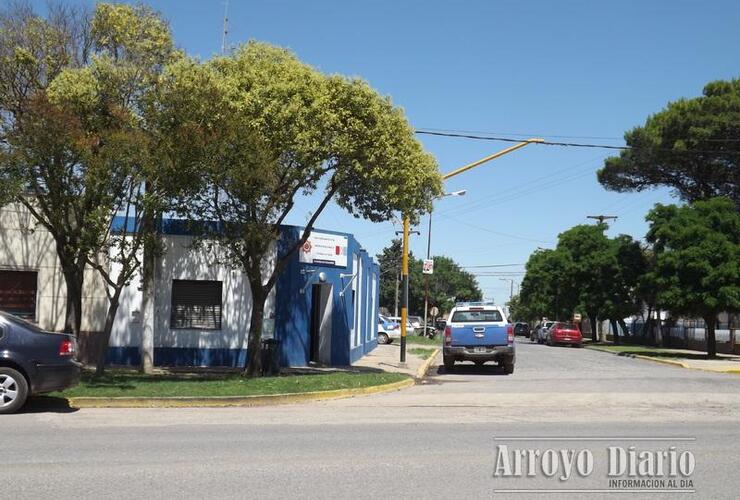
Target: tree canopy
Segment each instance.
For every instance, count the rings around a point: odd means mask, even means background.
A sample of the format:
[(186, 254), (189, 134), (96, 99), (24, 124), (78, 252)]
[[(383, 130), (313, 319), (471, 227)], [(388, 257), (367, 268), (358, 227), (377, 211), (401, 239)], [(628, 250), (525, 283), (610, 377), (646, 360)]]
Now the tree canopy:
[(706, 321), (708, 354), (712, 356), (716, 354), (714, 329), (718, 313), (740, 311), (740, 216), (731, 200), (724, 198), (716, 198), (679, 207), (675, 205), (658, 205), (646, 216), (651, 225), (647, 238), (653, 245), (656, 256), (655, 268), (653, 275), (659, 303), (673, 313), (690, 315), (702, 317)]
[(646, 266), (642, 248), (629, 236), (623, 235), (610, 239), (605, 234), (606, 224), (592, 225), (578, 225), (560, 234), (555, 249), (537, 251), (531, 255), (526, 265), (526, 272), (515, 310), (518, 318), (525, 314), (529, 320), (547, 317), (556, 320), (569, 320), (574, 312), (586, 313), (592, 322), (592, 334), (595, 334), (595, 323), (597, 319), (608, 319), (619, 323), (623, 318), (639, 311), (641, 304), (637, 296), (638, 284)]
[[(167, 69), (168, 93), (164, 113), (177, 113), (181, 101), (197, 101), (192, 113), (208, 115), (210, 121), (202, 153), (179, 161), (180, 172), (198, 172), (198, 188), (182, 195), (181, 213), (195, 219), (218, 221), (218, 230), (202, 236), (220, 242), (230, 263), (245, 270), (252, 290), (253, 304), (249, 340), (248, 376), (259, 372), (259, 351), (265, 299), (296, 250), (304, 243), (320, 214), (331, 200), (355, 216), (381, 222), (401, 213), (414, 218), (431, 207), (431, 200), (441, 192), (441, 181), (434, 158), (422, 149), (402, 111), (360, 79), (324, 74), (304, 63), (286, 49), (251, 41), (225, 56), (203, 63), (185, 59)], [(273, 269), (266, 270), (263, 263), (271, 247), (280, 235), (281, 227), (298, 197), (317, 194), (319, 201), (298, 239), (278, 258)]]
[[(152, 140), (146, 129), (145, 111), (162, 68), (179, 57), (166, 24), (155, 12), (144, 6), (98, 4), (93, 13), (60, 4), (50, 4), (47, 17), (40, 17), (28, 6), (18, 3), (0, 12), (0, 141), (0, 191), (4, 193), (2, 201), (15, 201), (25, 206), (54, 239), (67, 290), (67, 309), (65, 330), (79, 333), (85, 265), (96, 262), (98, 253), (109, 253), (111, 221), (117, 212), (138, 213), (151, 192), (143, 189), (144, 177), (160, 162), (152, 153)], [(128, 254), (119, 261), (130, 263), (136, 248), (118, 248)], [(103, 272), (107, 284), (113, 281)], [(127, 268), (124, 281), (131, 276)]]
[[(423, 275), (423, 261), (409, 253), (409, 310), (411, 314), (423, 315), (425, 291), (428, 291), (428, 303), (430, 308), (436, 305), (442, 313), (450, 311), (456, 301), (473, 301), (482, 300), (483, 295), (476, 280), (474, 275), (462, 269), (452, 258), (444, 256), (434, 256), (434, 273), (430, 275)], [(401, 239), (395, 239), (376, 256), (381, 270), (380, 291), (380, 305), (391, 311), (394, 311), (396, 295), (396, 281), (400, 272), (401, 256)]]
[(618, 157), (607, 158), (603, 168), (598, 173), (598, 181), (608, 189), (618, 191), (639, 191), (659, 186), (669, 186), (681, 199), (691, 202), (718, 196), (727, 196), (740, 208), (740, 90), (740, 80), (735, 79), (728, 81), (716, 81), (705, 85), (702, 96), (690, 99), (682, 99), (668, 104), (665, 109), (649, 117), (644, 125), (635, 128), (625, 133), (625, 142), (630, 149), (622, 151)]

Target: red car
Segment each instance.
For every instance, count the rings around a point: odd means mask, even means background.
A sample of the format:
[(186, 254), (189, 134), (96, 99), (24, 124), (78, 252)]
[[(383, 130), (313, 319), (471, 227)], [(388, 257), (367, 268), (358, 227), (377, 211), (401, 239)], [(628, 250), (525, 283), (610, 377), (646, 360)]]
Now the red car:
[(570, 344), (576, 347), (581, 347), (582, 343), (582, 335), (577, 325), (573, 323), (556, 322), (549, 330), (546, 340), (547, 344), (551, 346), (557, 344)]

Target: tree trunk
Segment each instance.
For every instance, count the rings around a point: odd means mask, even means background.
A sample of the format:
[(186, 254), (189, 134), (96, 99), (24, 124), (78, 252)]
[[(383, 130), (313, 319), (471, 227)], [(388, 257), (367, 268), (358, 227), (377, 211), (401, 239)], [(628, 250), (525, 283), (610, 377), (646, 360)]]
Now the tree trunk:
[(712, 358), (716, 358), (716, 339), (715, 335), (716, 319), (716, 315), (712, 315), (704, 318), (706, 325), (706, 335), (707, 353), (708, 357)]
[(84, 264), (82, 267), (75, 265), (63, 266), (63, 274), (66, 286), (66, 304), (64, 332), (79, 336), (81, 328), (82, 310), (82, 293), (84, 281)]
[(154, 365), (153, 361), (154, 349), (155, 301), (155, 279), (156, 257), (154, 251), (150, 248), (145, 248), (143, 256), (142, 269), (142, 293), (141, 316), (141, 343), (140, 348), (141, 364), (140, 369), (143, 373), (152, 374)]
[(616, 345), (619, 345), (619, 328), (616, 320), (610, 318), (609, 322), (611, 326), (613, 339), (613, 343)]
[(96, 363), (96, 369), (95, 376), (97, 377), (103, 375), (105, 368), (105, 362), (113, 325), (120, 302), (120, 296), (122, 289), (121, 288), (116, 291), (110, 300), (106, 316), (106, 320), (100, 346), (100, 349)]
[(597, 322), (595, 316), (589, 314), (589, 320), (591, 328), (591, 332), (592, 342), (595, 343), (598, 341), (597, 334)]
[(616, 320), (618, 324), (622, 329), (625, 339), (626, 341), (630, 337), (630, 333), (629, 329), (626, 324), (626, 323), (623, 318), (620, 318)]
[(252, 295), (252, 309), (251, 314), (247, 353), (245, 360), (246, 365), (243, 372), (244, 376), (249, 377), (257, 377), (261, 376), (261, 341), (264, 313), (264, 308), (268, 293), (266, 293), (263, 287), (259, 282), (251, 283)]

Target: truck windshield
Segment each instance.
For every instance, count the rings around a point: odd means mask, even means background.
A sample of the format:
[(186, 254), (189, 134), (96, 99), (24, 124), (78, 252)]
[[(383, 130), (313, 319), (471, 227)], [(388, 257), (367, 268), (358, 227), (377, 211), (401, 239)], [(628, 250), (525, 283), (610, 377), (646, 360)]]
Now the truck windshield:
[(451, 322), (498, 322), (503, 321), (501, 313), (497, 310), (472, 310), (468, 311), (456, 311), (453, 315)]

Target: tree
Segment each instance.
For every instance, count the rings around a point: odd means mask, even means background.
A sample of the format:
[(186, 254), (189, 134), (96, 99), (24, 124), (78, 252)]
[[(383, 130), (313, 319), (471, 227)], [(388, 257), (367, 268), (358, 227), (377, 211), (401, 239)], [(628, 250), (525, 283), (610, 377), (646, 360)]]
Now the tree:
[(83, 65), (90, 44), (89, 33), (84, 28), (89, 22), (87, 14), (67, 7), (51, 6), (48, 19), (39, 18), (26, 4), (14, 3), (0, 11), (0, 140), (2, 144), (0, 159), (0, 192), (4, 193), (2, 202), (15, 201), (26, 207), (34, 217), (53, 237), (67, 291), (65, 331), (79, 334), (81, 318), (82, 290), (86, 260), (86, 230), (92, 210), (97, 206), (97, 192), (81, 190), (87, 172), (79, 164), (79, 159), (85, 148), (83, 130), (69, 112), (50, 103), (46, 90), (51, 83), (65, 68)]
[[(473, 275), (463, 270), (452, 258), (437, 255), (434, 259), (434, 274), (426, 275), (429, 307), (437, 306), (441, 312), (450, 311), (456, 301), (476, 301), (482, 299), (482, 293)], [(401, 239), (395, 239), (376, 256), (381, 270), (380, 287), (380, 305), (390, 310), (394, 309), (396, 286), (396, 280), (400, 271), (401, 255)], [(416, 258), (411, 251), (409, 257), (409, 310), (417, 314), (422, 314), (424, 309), (425, 290), (423, 268), (423, 260)]]
[[(434, 271), (432, 275), (427, 275), (428, 283), (429, 307), (437, 306), (441, 312), (449, 312), (456, 302), (473, 301), (479, 301), (483, 299), (483, 294), (474, 275), (464, 270), (452, 258), (444, 256), (434, 256)], [(420, 313), (424, 311), (424, 286), (422, 270), (423, 266), (422, 260), (418, 260), (416, 267), (419, 273), (414, 282), (415, 286), (414, 301), (409, 304), (412, 309)]]
[[(85, 267), (90, 264), (103, 277), (109, 301), (97, 371), (102, 371), (107, 345), (121, 292), (139, 268), (142, 248), (151, 234), (140, 221), (155, 208), (153, 190), (145, 188), (145, 181), (160, 165), (144, 117), (162, 66), (177, 58), (167, 26), (154, 12), (143, 6), (134, 7), (100, 3), (93, 15), (52, 4), (47, 19), (40, 18), (27, 7), (17, 6), (3, 13), (0, 46), (3, 68), (0, 104), (2, 108), (4, 148), (0, 161), (0, 179), (16, 189), (7, 197), (24, 205), (54, 238), (67, 290), (65, 330), (79, 334)], [(111, 232), (113, 220), (117, 213), (125, 213), (124, 231)]]
[(718, 314), (723, 311), (734, 312), (740, 310), (740, 216), (733, 201), (727, 198), (716, 198), (683, 206), (659, 204), (646, 216), (651, 225), (646, 239), (652, 244), (656, 255), (655, 274), (659, 302), (673, 313), (698, 316), (704, 319), (706, 326), (707, 354), (711, 357), (716, 356), (715, 328)]
[[(265, 302), (269, 293), (295, 253), (307, 239), (318, 217), (331, 200), (354, 215), (376, 221), (386, 221), (399, 212), (416, 218), (421, 211), (429, 211), (432, 198), (441, 192), (441, 181), (434, 159), (422, 150), (401, 110), (360, 80), (325, 75), (302, 63), (287, 50), (251, 41), (228, 56), (217, 58), (197, 68), (213, 95), (208, 104), (215, 132), (209, 139), (211, 158), (198, 164), (202, 173), (200, 190), (183, 201), (183, 212), (196, 219), (217, 221), (217, 230), (204, 233), (203, 237), (216, 241), (225, 252), (225, 259), (244, 270), (251, 288), (252, 300), (246, 376), (257, 376), (260, 371), (260, 345)], [(320, 200), (297, 241), (290, 242), (287, 251), (278, 255), (273, 265), (265, 265), (271, 249), (280, 236), (280, 226), (293, 208), (296, 197), (321, 192)]]
[(530, 257), (525, 267), (526, 273), (522, 283), (520, 295), (520, 309), (527, 311), (535, 317), (530, 319), (539, 319), (543, 317), (548, 317), (556, 320), (571, 317), (577, 302), (573, 294), (573, 277), (570, 275), (572, 264), (569, 260), (569, 255), (560, 248), (535, 251)]
[(619, 156), (607, 159), (603, 168), (598, 173), (598, 181), (608, 189), (618, 191), (640, 191), (661, 185), (671, 187), (681, 199), (691, 202), (718, 196), (727, 196), (740, 208), (740, 145), (736, 140), (740, 135), (740, 80), (735, 79), (728, 81), (714, 81), (704, 87), (703, 96), (669, 103), (664, 110), (648, 118), (644, 126), (634, 128), (625, 134), (626, 145), (631, 148), (621, 152)]

